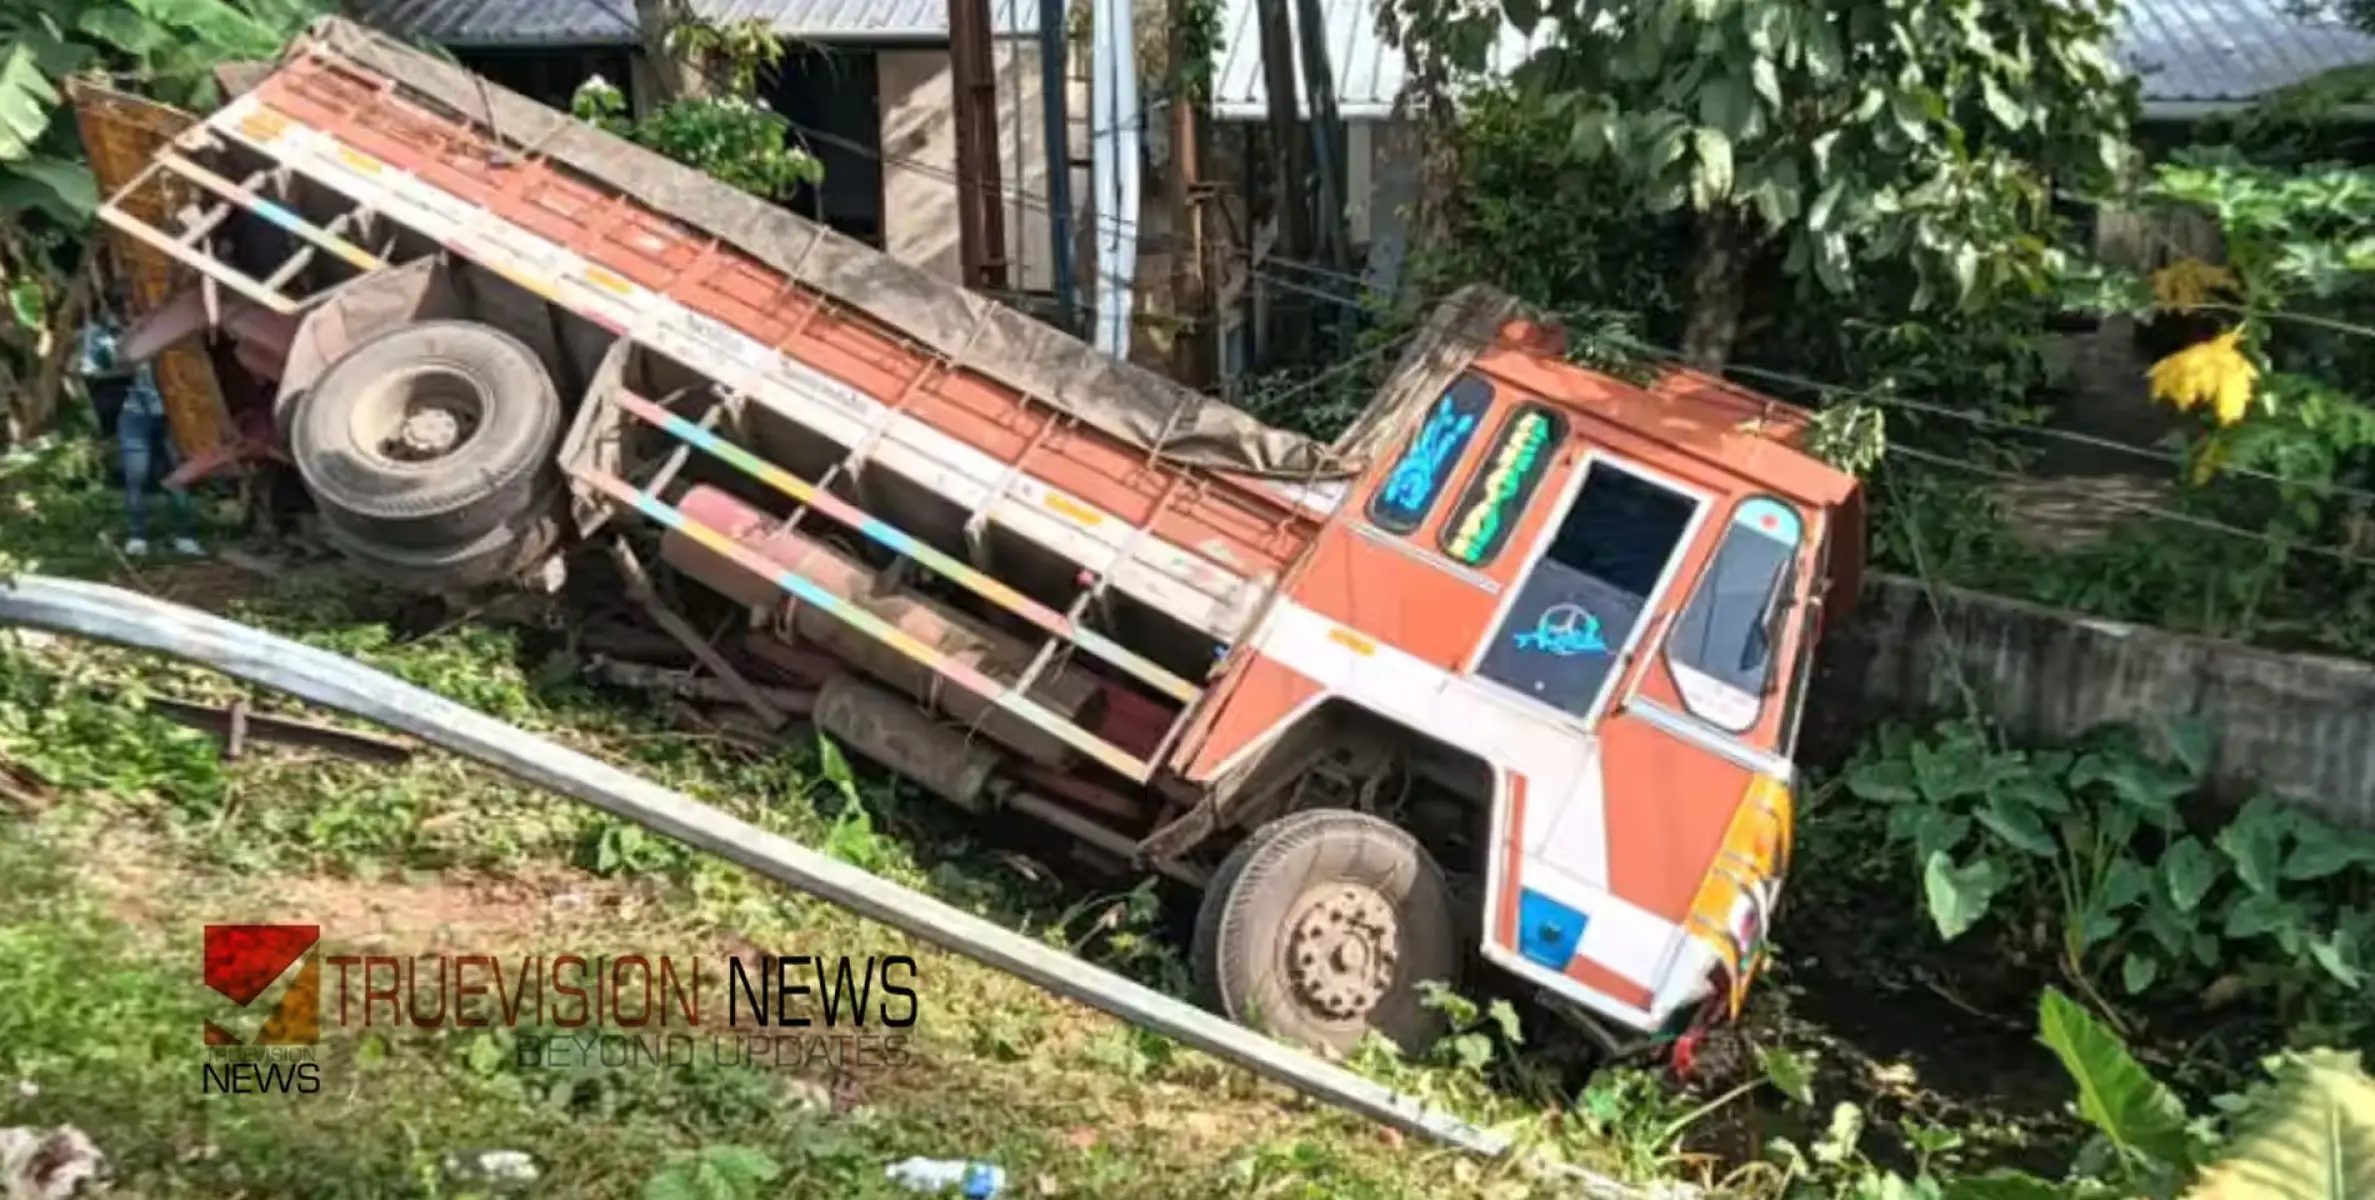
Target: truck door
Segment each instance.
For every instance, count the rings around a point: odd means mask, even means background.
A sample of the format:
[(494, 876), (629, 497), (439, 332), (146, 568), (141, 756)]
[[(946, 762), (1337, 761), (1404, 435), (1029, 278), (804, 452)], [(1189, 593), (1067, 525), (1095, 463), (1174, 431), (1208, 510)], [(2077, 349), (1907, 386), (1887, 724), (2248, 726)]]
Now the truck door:
[(1505, 779), (1497, 836), (1502, 840), (1488, 887), (1487, 955), (1514, 971), (1637, 1028), (1651, 1024), (1659, 971), (1679, 930), (1675, 919), (1631, 902), (1618, 885), (1609, 820), (1611, 789), (1603, 726), (1629, 664), (1658, 632), (1658, 614), (1690, 562), (1700, 527), (1715, 499), (1707, 490), (1600, 447), (1594, 448), (1567, 482), (1516, 573), (1469, 666), (1473, 678), (1540, 722), (1557, 753), (1531, 756), (1534, 768)]

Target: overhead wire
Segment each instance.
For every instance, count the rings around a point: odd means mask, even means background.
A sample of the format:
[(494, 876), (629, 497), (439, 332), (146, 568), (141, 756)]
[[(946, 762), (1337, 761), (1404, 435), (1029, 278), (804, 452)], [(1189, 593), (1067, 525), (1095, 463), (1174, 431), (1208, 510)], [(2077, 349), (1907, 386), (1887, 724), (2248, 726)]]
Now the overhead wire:
[[(2070, 430), (2023, 425), (1982, 414), (1906, 399), (1875, 388), (1857, 388), (1759, 367), (1727, 363), (1725, 373), (1757, 377), (1827, 395), (1960, 420), (1972, 424), (2067, 441), (2182, 466), (2182, 459), (2139, 447)], [(1240, 248), (1250, 276), (1285, 290), (1362, 312), (1368, 307), (1361, 299), (1278, 275), (1268, 268), (1283, 266), (1369, 291), (1371, 282), (1328, 265), (1274, 255), (1258, 256), (1249, 247)], [(2336, 547), (2294, 541), (2173, 510), (2114, 498), (2103, 498), (2112, 507), (2210, 531), (2337, 558), (2346, 562), (2375, 565), (2375, 561)], [(912, 170), (944, 182), (960, 182), (954, 170), (892, 153), (784, 116), (784, 121), (804, 138), (835, 146), (882, 164)], [(1884, 451), (1929, 464), (2013, 482), (2034, 482), (2037, 477), (1892, 443)], [(2228, 467), (2225, 472), (2334, 495), (2375, 502), (2375, 493), (2343, 485), (2300, 480), (2243, 467)], [(1405, 335), (1337, 365), (1270, 397), (1272, 401), (1313, 389), (1374, 359), (1407, 339)], [(1177, 238), (1137, 231), (1142, 222), (1132, 215), (1090, 212), (1088, 219), (1159, 246), (1171, 246)], [(1048, 199), (1016, 186), (1000, 186), (999, 196), (1047, 214), (1053, 210)], [(1623, 335), (1635, 349), (1675, 361), (1683, 359), (1677, 351)], [(594, 0), (623, 20), (626, 16), (608, 0)], [(698, 68), (714, 87), (720, 81), (713, 70)], [(1582, 315), (1574, 312), (1552, 312), (1544, 315), (1564, 319)]]

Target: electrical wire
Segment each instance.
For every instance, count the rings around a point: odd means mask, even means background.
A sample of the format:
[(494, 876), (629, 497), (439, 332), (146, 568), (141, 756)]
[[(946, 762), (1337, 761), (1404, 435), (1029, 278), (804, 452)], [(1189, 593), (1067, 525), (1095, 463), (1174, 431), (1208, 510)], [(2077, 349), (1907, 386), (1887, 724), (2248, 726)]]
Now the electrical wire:
[[(2179, 464), (2183, 461), (2145, 449), (2072, 431), (2017, 424), (1979, 414), (1895, 397), (1877, 389), (1860, 389), (1763, 368), (1731, 364), (1725, 372), (1758, 377), (1828, 395), (1957, 419), (1978, 425), (2018, 431)], [(1286, 264), (1310, 274), (1368, 289), (1368, 282), (1324, 264), (1275, 256), (1256, 258), (1249, 247), (1242, 252), (1250, 275), (1288, 291), (1358, 310), (1366, 308), (1362, 300), (1273, 274), (1266, 267)], [(2375, 561), (2331, 546), (2295, 542), (2201, 517), (2114, 498), (2104, 498), (2113, 507), (2210, 531), (2328, 556), (2348, 563), (2375, 565)], [(804, 137), (845, 149), (883, 165), (891, 165), (949, 182), (958, 182), (954, 170), (885, 152), (840, 135), (812, 128), (787, 117), (785, 122)], [(1891, 443), (1885, 451), (1918, 461), (2012, 482), (2035, 482), (2039, 478)], [(2340, 485), (2298, 480), (2246, 468), (2228, 468), (2228, 472), (2335, 495), (2375, 501), (2375, 493)], [(1333, 367), (1272, 399), (1298, 394), (1373, 359), (1396, 341)], [(999, 187), (999, 194), (1045, 214), (1052, 211), (1047, 199), (1015, 187)], [(1091, 213), (1091, 219), (1134, 236), (1140, 221), (1126, 215)], [(1683, 359), (1677, 351), (1626, 337), (1636, 349), (1675, 361)], [(1163, 246), (1173, 240), (1149, 234), (1143, 239)], [(1553, 312), (1546, 315), (1565, 320), (1581, 315), (1573, 312)], [(713, 85), (720, 83), (712, 71), (700, 69)], [(595, 1), (625, 19), (607, 0)]]

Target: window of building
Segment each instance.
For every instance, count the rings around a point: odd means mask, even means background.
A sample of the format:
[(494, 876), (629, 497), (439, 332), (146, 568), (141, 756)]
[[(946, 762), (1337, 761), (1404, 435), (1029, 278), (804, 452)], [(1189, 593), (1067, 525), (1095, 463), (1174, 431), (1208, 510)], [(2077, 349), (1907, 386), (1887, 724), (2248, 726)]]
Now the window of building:
[(1417, 432), (1371, 498), (1367, 512), (1369, 521), (1383, 530), (1406, 535), (1420, 527), (1451, 476), (1494, 398), (1492, 386), (1475, 376), (1464, 376), (1432, 405)]
[(1440, 532), (1439, 543), (1446, 555), (1467, 566), (1482, 567), (1495, 559), (1506, 544), (1566, 435), (1565, 421), (1553, 411), (1539, 405), (1527, 404), (1518, 406), (1505, 421)]

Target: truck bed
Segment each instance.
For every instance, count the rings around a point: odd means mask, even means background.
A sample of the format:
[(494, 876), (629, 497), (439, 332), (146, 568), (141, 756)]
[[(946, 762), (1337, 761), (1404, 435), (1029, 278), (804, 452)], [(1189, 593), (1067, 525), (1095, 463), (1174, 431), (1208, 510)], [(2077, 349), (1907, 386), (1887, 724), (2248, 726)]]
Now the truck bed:
[(1352, 469), (1321, 444), (1282, 432), (843, 236), (353, 25), (330, 19), (293, 47), (279, 69), (207, 124), (599, 324), (698, 370), (779, 415), (1061, 556), (1085, 573), (1224, 644), (1239, 635), (1269, 589), (1297, 560)]

